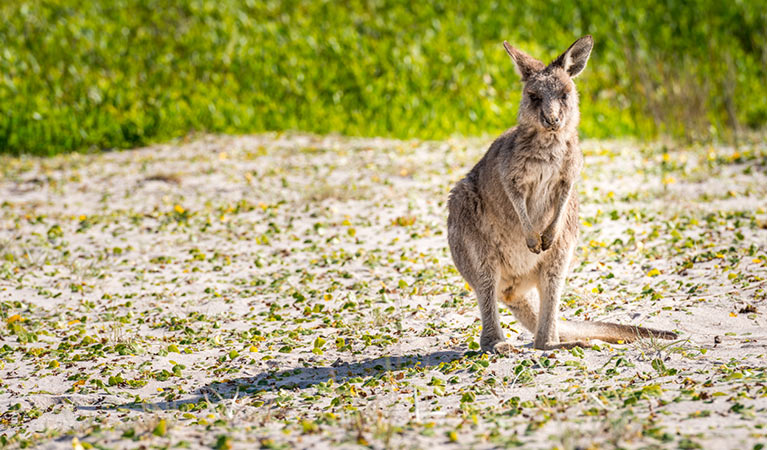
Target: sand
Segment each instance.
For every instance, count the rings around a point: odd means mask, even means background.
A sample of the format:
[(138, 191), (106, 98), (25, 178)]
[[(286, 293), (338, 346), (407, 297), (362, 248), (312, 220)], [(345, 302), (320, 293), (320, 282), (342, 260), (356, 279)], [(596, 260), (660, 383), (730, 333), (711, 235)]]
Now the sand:
[(519, 445), (529, 448), (748, 448), (767, 443), (767, 146), (758, 142), (738, 148), (588, 141), (583, 143), (586, 165), (578, 190), (582, 205), (580, 244), (561, 307), (562, 318), (605, 320), (677, 330), (679, 341), (645, 341), (624, 345), (598, 344), (585, 350), (547, 352), (531, 349), (531, 336), (502, 309), (502, 322), (517, 350), (506, 356), (478, 354), (479, 316), (474, 297), (452, 265), (444, 233), (448, 189), (482, 156), (490, 139), (458, 139), (436, 142), (268, 134), (251, 136), (203, 136), (137, 150), (61, 156), (45, 159), (3, 157), (0, 190), (0, 446), (51, 448), (249, 448), (258, 447), (488, 448)]

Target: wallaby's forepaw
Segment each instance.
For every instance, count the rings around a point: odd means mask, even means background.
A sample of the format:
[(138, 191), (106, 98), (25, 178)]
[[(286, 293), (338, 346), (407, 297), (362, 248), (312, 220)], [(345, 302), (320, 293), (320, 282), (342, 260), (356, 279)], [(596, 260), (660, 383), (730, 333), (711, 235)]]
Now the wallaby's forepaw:
[(490, 345), (482, 345), (481, 350), (486, 353), (494, 353), (498, 354), (505, 355), (509, 354), (513, 352), (515, 347), (510, 341), (502, 340), (494, 343)]
[(553, 243), (554, 239), (554, 234), (545, 232), (541, 235), (541, 247), (542, 251), (545, 251), (549, 249)]
[(536, 234), (537, 235), (531, 236), (526, 238), (526, 243), (530, 251), (536, 254), (541, 253), (542, 249), (542, 243), (541, 236)]

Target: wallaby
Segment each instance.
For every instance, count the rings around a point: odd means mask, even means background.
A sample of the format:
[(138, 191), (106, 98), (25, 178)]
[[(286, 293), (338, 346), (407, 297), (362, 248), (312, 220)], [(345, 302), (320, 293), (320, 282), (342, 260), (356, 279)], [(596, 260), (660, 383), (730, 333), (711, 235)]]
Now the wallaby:
[[(560, 297), (578, 237), (578, 199), (574, 188), (583, 164), (577, 133), (579, 118), (578, 96), (572, 79), (584, 70), (593, 46), (593, 37), (584, 35), (547, 66), (504, 41), (504, 46), (524, 84), (517, 125), (495, 140), (484, 156), (449, 193), (448, 240), (455, 266), (477, 295), (482, 323), (480, 344), (483, 351), (508, 353), (513, 345), (505, 340), (499, 319), (498, 300), (509, 307), (519, 322), (534, 334), (533, 346), (538, 349), (568, 348), (585, 345), (588, 339), (598, 339), (613, 343), (633, 341), (641, 337), (677, 338), (674, 332), (602, 322), (575, 321), (557, 322)], [(537, 287), (539, 304), (531, 291)]]

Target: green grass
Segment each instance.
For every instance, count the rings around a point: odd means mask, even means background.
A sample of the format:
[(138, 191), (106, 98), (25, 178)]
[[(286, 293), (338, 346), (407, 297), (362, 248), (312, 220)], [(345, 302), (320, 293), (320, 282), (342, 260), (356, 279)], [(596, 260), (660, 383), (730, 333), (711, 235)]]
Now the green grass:
[(133, 147), (198, 131), (234, 133), (294, 129), (322, 133), (430, 138), (498, 132), (514, 123), (520, 84), (500, 44), (504, 38), (536, 56), (550, 60), (581, 34), (593, 34), (597, 42), (589, 67), (578, 81), (582, 94), (582, 133), (592, 137), (632, 136), (649, 137), (662, 133), (693, 138), (720, 138), (740, 129), (762, 127), (767, 120), (767, 14), (764, 2), (665, 1), (639, 0), (628, 8), (594, 0), (545, 4), (536, 1), (429, 3), (395, 0), (382, 1), (142, 0), (27, 0), (1, 3), (0, 7), (0, 152), (53, 154), (71, 150)]

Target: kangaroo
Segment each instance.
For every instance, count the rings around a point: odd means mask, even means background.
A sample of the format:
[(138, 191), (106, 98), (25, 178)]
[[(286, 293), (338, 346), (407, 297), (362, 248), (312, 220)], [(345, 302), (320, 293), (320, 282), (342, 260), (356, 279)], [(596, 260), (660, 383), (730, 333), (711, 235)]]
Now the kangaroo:
[[(593, 46), (593, 38), (587, 35), (577, 40), (548, 66), (505, 42), (503, 44), (524, 84), (517, 124), (494, 141), (484, 156), (449, 193), (448, 240), (455, 266), (477, 295), (482, 324), (480, 347), (485, 352), (509, 353), (513, 346), (504, 337), (499, 318), (498, 302), (505, 304), (520, 323), (534, 334), (533, 348), (544, 349), (583, 347), (590, 338), (613, 343), (630, 342), (643, 337), (676, 339), (674, 332), (603, 322), (557, 322), (560, 297), (578, 238), (578, 200), (574, 187), (584, 163), (579, 146), (577, 127), (580, 118), (578, 96), (573, 81), (585, 68)], [(538, 291), (538, 303), (533, 294), (533, 287)]]

